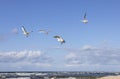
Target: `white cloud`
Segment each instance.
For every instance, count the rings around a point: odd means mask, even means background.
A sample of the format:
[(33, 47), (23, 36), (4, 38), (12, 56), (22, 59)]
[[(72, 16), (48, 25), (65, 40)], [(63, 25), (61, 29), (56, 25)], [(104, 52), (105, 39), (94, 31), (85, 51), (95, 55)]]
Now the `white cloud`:
[(48, 56), (44, 53), (43, 53), (40, 51), (30, 51), (24, 50), (26, 51), (15, 52), (17, 51), (5, 52), (0, 52), (0, 63), (3, 64), (1, 63), (8, 64), (13, 64), (15, 66), (20, 66), (18, 67), (23, 66), (29, 65), (38, 66), (51, 66), (52, 60), (52, 58)]
[(74, 53), (70, 53), (70, 54), (66, 56), (66, 59), (72, 58), (76, 58), (78, 56)]
[(96, 48), (90, 45), (86, 45), (82, 47), (81, 50), (92, 50), (96, 49)]
[(120, 58), (120, 49), (116, 48), (106, 47), (95, 47), (88, 45), (83, 46), (82, 49), (81, 47), (79, 51), (70, 53), (69, 54), (65, 56), (66, 64), (66, 66), (74, 66), (89, 65), (120, 65), (120, 60), (119, 62)]

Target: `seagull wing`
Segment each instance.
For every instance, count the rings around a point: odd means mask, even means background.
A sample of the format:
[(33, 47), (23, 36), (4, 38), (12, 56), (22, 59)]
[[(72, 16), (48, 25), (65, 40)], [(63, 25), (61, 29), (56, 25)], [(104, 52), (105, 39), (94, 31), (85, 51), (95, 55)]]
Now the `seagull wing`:
[(27, 32), (24, 26), (22, 26), (22, 30), (25, 35)]
[(54, 38), (62, 38), (59, 36), (54, 36)]
[(45, 32), (45, 30), (39, 30), (39, 32)]
[(43, 33), (48, 34), (48, 32), (44, 30), (39, 30), (40, 33)]
[(53, 37), (57, 39), (57, 41), (61, 42), (60, 41), (62, 40), (60, 36), (55, 36)]
[(86, 19), (86, 12), (84, 15), (84, 19)]
[(47, 33), (52, 32), (50, 30), (46, 31), (47, 30), (39, 30), (40, 34), (41, 33), (49, 34)]

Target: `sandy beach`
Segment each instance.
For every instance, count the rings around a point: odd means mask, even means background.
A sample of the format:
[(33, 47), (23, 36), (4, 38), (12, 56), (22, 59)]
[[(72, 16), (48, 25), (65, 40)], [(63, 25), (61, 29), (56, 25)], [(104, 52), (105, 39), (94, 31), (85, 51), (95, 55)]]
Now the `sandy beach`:
[(118, 76), (109, 76), (98, 78), (99, 79), (120, 79), (120, 75)]

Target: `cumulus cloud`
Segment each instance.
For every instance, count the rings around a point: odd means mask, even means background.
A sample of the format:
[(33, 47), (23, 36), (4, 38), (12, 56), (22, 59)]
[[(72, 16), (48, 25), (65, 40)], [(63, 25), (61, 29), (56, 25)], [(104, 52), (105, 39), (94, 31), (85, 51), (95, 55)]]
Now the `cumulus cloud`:
[(70, 53), (69, 54), (65, 56), (66, 66), (74, 66), (89, 65), (120, 65), (120, 60), (119, 62), (120, 58), (120, 49), (118, 48), (104, 47), (96, 47), (88, 45), (86, 45), (81, 48), (80, 49), (78, 52), (74, 52)]
[(81, 50), (89, 50), (96, 49), (96, 48), (90, 45), (86, 45), (82, 47)]
[(26, 51), (15, 52), (17, 51), (5, 52), (0, 52), (0, 62), (3, 63), (7, 63), (18, 64), (23, 66), (25, 65), (29, 65), (44, 66), (49, 66), (52, 64), (48, 62), (52, 62), (53, 61), (51, 57), (46, 55), (47, 54), (40, 52), (42, 51), (30, 51), (24, 50)]

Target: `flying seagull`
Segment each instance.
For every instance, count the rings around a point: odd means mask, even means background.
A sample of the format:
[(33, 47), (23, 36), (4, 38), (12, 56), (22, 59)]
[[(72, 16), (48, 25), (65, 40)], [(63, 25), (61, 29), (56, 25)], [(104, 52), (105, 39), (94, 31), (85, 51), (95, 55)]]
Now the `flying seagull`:
[(81, 21), (85, 24), (89, 23), (88, 22), (88, 20), (86, 18), (86, 14), (85, 12), (83, 20)]
[[(23, 25), (22, 28), (21, 27), (23, 34), (27, 37), (28, 37), (30, 32), (27, 32), (27, 31)], [(31, 32), (33, 32), (32, 30)]]
[(44, 34), (48, 35), (50, 31), (43, 30), (39, 30), (40, 33), (44, 33)]
[(62, 43), (61, 44), (65, 43), (65, 41), (62, 37), (58, 36), (54, 36), (54, 38), (56, 38), (58, 42)]

